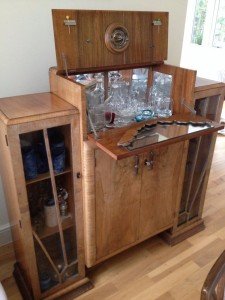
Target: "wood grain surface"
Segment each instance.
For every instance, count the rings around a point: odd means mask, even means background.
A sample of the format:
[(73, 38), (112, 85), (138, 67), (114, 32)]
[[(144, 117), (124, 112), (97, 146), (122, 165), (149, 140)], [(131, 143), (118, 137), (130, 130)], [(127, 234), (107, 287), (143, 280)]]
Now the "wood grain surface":
[(114, 252), (126, 246), (135, 242), (138, 238), (139, 215), (140, 203), (141, 181), (141, 174), (135, 175), (135, 158), (133, 157), (122, 160), (118, 162), (114, 160), (101, 150), (96, 150), (95, 155), (96, 162), (95, 175), (96, 223), (96, 256), (97, 260)]
[[(68, 69), (81, 72), (92, 71), (96, 68), (110, 68), (122, 66), (132, 66), (157, 63), (161, 63), (167, 58), (168, 40), (168, 13), (164, 12), (143, 12), (87, 10), (52, 10), (57, 64), (59, 70), (65, 70), (65, 64), (62, 58), (63, 54), (66, 57)], [(128, 29), (129, 35), (129, 45), (125, 51), (120, 53), (113, 53), (105, 46), (105, 34), (107, 27), (115, 23), (120, 24)], [(68, 27), (63, 22), (68, 18), (76, 21), (76, 25)], [(159, 26), (154, 26), (151, 21), (160, 19), (163, 24)]]
[[(182, 177), (183, 169), (186, 161), (181, 162), (184, 154), (185, 154), (184, 147), (184, 142), (179, 142), (168, 147), (164, 147), (153, 151), (153, 166), (151, 170), (148, 166), (143, 167), (142, 175), (140, 216), (139, 237), (141, 239), (158, 233), (160, 229), (172, 226), (174, 219), (177, 199), (180, 202), (178, 190), (179, 188), (178, 183), (180, 175)], [(142, 159), (144, 163), (150, 159), (148, 153), (143, 155)]]
[(17, 96), (4, 98), (0, 99), (0, 119), (6, 124), (10, 125), (22, 123), (54, 117), (58, 117), (62, 116), (76, 113), (77, 109), (73, 106), (57, 96), (51, 93), (40, 93), (36, 94)]
[[(224, 152), (225, 150), (225, 137), (219, 136), (217, 140), (209, 182), (206, 195), (206, 202), (203, 217), (206, 225), (206, 229), (175, 246), (171, 247), (166, 244), (158, 237), (154, 237), (112, 258), (89, 271), (89, 275), (95, 285), (94, 289), (83, 295), (78, 299), (87, 300), (132, 300), (136, 299), (141, 300), (151, 299), (170, 300), (199, 300), (202, 287), (208, 273), (215, 261), (224, 250), (225, 244), (225, 229), (224, 225), (225, 211), (225, 200), (224, 196), (225, 190), (224, 180), (225, 172), (224, 168), (225, 160)], [(15, 262), (9, 246), (5, 249), (0, 248), (0, 260), (3, 285), (10, 300), (22, 300), (20, 294), (13, 278), (9, 277), (12, 264)]]

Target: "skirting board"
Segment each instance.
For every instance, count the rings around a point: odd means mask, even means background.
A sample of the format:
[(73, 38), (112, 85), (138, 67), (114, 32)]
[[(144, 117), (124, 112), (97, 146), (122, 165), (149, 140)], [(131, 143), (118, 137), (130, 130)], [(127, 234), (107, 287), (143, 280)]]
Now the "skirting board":
[(1, 225), (0, 226), (0, 247), (6, 244), (8, 244), (12, 242), (11, 232), (10, 228), (10, 224), (8, 223), (7, 224)]

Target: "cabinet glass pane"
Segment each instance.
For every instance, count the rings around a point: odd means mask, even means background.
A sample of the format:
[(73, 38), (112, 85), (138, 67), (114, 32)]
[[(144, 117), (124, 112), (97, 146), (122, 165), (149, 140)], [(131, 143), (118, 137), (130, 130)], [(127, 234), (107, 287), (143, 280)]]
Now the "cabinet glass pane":
[(46, 254), (38, 243), (37, 241), (34, 241), (35, 250), (37, 263), (40, 286), (41, 292), (44, 292), (48, 290), (59, 283), (60, 281), (60, 277), (57, 270), (50, 262), (46, 255)]
[(77, 248), (75, 228), (75, 214), (72, 163), (71, 154), (72, 150), (70, 125), (66, 125), (55, 128), (51, 128), (46, 131), (37, 131), (20, 135), (21, 149), (24, 167), (24, 174), (26, 182), (28, 199), (34, 242), (39, 279), (41, 292), (45, 292), (54, 286), (62, 283), (73, 276), (78, 274), (77, 252)]

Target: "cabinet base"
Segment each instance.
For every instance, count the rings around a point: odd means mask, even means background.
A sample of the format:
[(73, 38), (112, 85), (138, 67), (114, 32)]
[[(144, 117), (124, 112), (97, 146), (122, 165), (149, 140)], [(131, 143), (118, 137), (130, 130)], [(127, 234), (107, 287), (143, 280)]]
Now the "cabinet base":
[(169, 232), (167, 231), (160, 234), (160, 235), (164, 241), (168, 243), (169, 245), (173, 246), (179, 243), (197, 233), (205, 229), (205, 227), (203, 219), (201, 219), (191, 224), (190, 225), (179, 230), (174, 232)]
[[(93, 284), (91, 282), (88, 278), (83, 278), (80, 282), (76, 282), (76, 283), (66, 288), (61, 287), (63, 289), (59, 290), (51, 295), (50, 295), (43, 299), (49, 300), (53, 299), (58, 300), (56, 299), (61, 300), (65, 299), (66, 300), (70, 300), (74, 299), (84, 293), (93, 288)], [(14, 269), (13, 274), (21, 294), (24, 300), (34, 300), (34, 299), (33, 295), (26, 282), (22, 271), (18, 263), (14, 263)]]

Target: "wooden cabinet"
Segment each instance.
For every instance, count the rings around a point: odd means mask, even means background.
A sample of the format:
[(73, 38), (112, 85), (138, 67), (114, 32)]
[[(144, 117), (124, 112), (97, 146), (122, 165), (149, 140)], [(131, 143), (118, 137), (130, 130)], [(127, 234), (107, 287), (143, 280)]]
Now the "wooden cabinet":
[[(89, 280), (85, 278), (83, 242), (83, 225), (81, 185), (81, 169), (79, 131), (79, 116), (76, 109), (56, 96), (47, 93), (42, 94), (17, 97), (2, 100), (0, 104), (1, 114), (1, 169), (11, 224), (17, 262), (14, 273), (24, 299), (44, 299), (59, 296), (73, 289), (78, 288), (82, 290), (83, 286), (90, 287)], [(59, 189), (64, 190), (65, 200), (59, 197)], [(62, 212), (62, 202), (64, 202), (64, 209)]]
[(185, 165), (186, 151), (185, 142), (180, 142), (167, 147), (163, 147), (140, 155), (133, 156), (117, 161), (113, 159), (107, 154), (100, 150), (95, 150), (95, 158), (96, 162), (95, 173), (96, 224), (96, 261), (100, 260), (129, 246), (165, 230), (173, 226), (176, 208), (181, 193), (178, 183), (183, 173)]
[[(203, 88), (195, 89), (196, 75), (195, 71), (164, 64), (168, 48), (168, 12), (98, 11), (67, 10), (53, 10), (53, 17), (57, 62), (57, 69), (51, 68), (50, 73), (51, 92), (57, 95), (78, 108), (80, 116), (82, 163), (84, 181), (83, 190), (84, 199), (85, 257), (88, 268), (123, 250), (162, 231), (173, 240), (181, 240), (198, 230), (203, 229), (201, 215), (212, 156), (216, 131), (222, 127), (214, 122), (212, 126), (196, 132), (191, 126), (181, 126), (175, 122), (180, 120), (187, 124), (191, 122), (206, 122), (205, 117), (218, 121), (222, 102), (217, 101), (217, 105), (211, 105), (215, 98), (205, 99)], [(161, 73), (162, 77), (168, 74), (171, 80), (170, 95), (173, 100), (173, 116), (168, 120), (176, 125), (158, 128), (157, 137), (161, 134), (165, 139), (158, 139), (133, 149), (129, 149), (118, 144), (127, 131), (131, 131), (133, 138), (140, 131), (139, 124), (133, 124), (128, 127), (99, 132), (96, 139), (88, 130), (86, 86), (76, 82), (76, 75), (101, 72), (104, 79), (105, 99), (108, 98), (110, 71), (118, 70), (130, 84), (137, 74), (135, 68), (146, 68), (147, 79), (146, 98), (154, 83), (156, 73)], [(207, 97), (220, 93), (221, 99), (225, 84), (215, 87), (213, 94), (209, 92)], [(193, 113), (194, 109), (204, 118), (197, 116)], [(209, 117), (216, 112), (218, 118)], [(207, 165), (201, 165), (207, 159)], [(152, 166), (150, 160), (154, 157)], [(198, 181), (199, 176), (204, 179)], [(152, 125), (151, 120), (147, 125)]]

